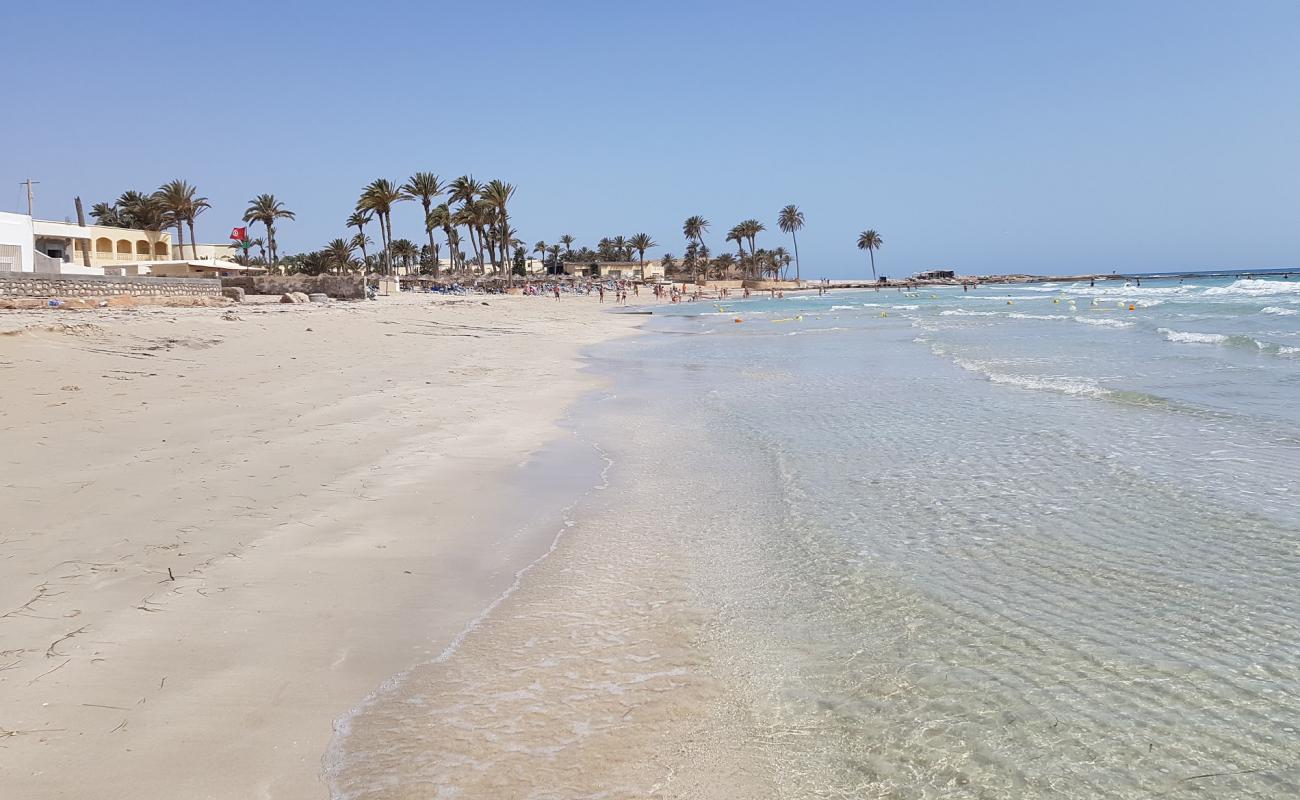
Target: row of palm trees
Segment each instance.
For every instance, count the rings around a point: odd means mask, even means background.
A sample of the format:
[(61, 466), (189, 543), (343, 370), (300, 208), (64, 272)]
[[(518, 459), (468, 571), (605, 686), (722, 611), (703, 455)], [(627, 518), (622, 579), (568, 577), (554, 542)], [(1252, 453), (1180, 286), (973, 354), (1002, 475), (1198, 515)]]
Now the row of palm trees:
[[(381, 240), (380, 253), (385, 271), (392, 273), (395, 253), (392, 226), (392, 210), (401, 202), (418, 200), (422, 206), (425, 231), (428, 237), (428, 251), (434, 276), (439, 274), (441, 245), (434, 235), (437, 230), (444, 236), (453, 270), (464, 269), (466, 265), (461, 243), (461, 228), (474, 252), (474, 259), (480, 271), (486, 272), (488, 265), (499, 272), (508, 273), (512, 252), (523, 244), (510, 224), (509, 205), (516, 191), (514, 186), (502, 180), (493, 180), (484, 184), (467, 174), (445, 183), (435, 173), (417, 172), (402, 184), (383, 178), (374, 180), (363, 189), (345, 225), (358, 231), (349, 242), (367, 258), (366, 246), (372, 243), (365, 233), (365, 227), (373, 221), (377, 224)], [(434, 204), (438, 199), (446, 196), (446, 201)]]
[(726, 279), (735, 277), (737, 272), (746, 277), (771, 276), (774, 280), (787, 276), (789, 267), (794, 259), (784, 247), (770, 249), (758, 248), (753, 256), (746, 254), (743, 260), (729, 252), (724, 252), (714, 256), (707, 246), (698, 246), (694, 243), (689, 243), (685, 257), (680, 263), (672, 253), (665, 253), (661, 261), (668, 274), (680, 270), (692, 272), (696, 279), (705, 278)]
[(198, 196), (196, 188), (184, 180), (177, 179), (165, 183), (152, 193), (129, 190), (124, 192), (113, 202), (98, 202), (91, 207), (91, 215), (99, 225), (152, 231), (161, 231), (170, 227), (175, 227), (179, 254), (184, 255), (184, 229), (188, 227), (191, 243), (191, 255), (197, 259), (195, 231), (195, 219), (211, 206), (206, 197)]
[[(469, 261), (462, 249), (462, 230), (472, 249), (478, 271), (486, 275), (489, 264), (497, 273), (512, 277), (511, 254), (518, 255), (523, 243), (510, 223), (509, 208), (516, 187), (499, 179), (483, 184), (466, 174), (446, 183), (432, 172), (416, 172), (402, 184), (380, 177), (364, 187), (345, 225), (358, 231), (348, 239), (334, 239), (310, 258), (310, 267), (341, 271), (376, 266), (391, 274), (396, 265), (408, 270), (422, 262), (428, 263), (435, 278), (439, 274), (442, 243), (435, 238), (435, 230), (443, 235), (453, 271), (466, 270)], [(729, 275), (734, 269), (747, 276), (782, 275), (793, 260), (796, 280), (801, 279), (797, 235), (806, 225), (806, 217), (796, 204), (784, 206), (777, 215), (777, 227), (792, 238), (793, 259), (783, 246), (768, 250), (757, 246), (757, 237), (767, 229), (761, 220), (750, 218), (735, 224), (727, 233), (724, 241), (737, 245), (734, 259), (728, 252), (713, 257), (704, 240), (711, 223), (700, 215), (689, 216), (681, 226), (687, 249), (679, 267), (694, 273)], [(196, 256), (195, 219), (211, 205), (190, 183), (177, 178), (151, 193), (126, 191), (113, 203), (96, 203), (90, 212), (98, 224), (157, 231), (174, 226), (181, 254), (184, 250), (184, 228), (189, 228), (192, 255)], [(539, 240), (532, 248), (550, 267), (557, 268), (562, 261), (631, 261), (635, 253), (644, 279), (647, 251), (659, 246), (648, 233), (602, 237), (594, 250), (583, 246), (575, 255), (573, 235), (563, 234), (554, 245)], [(296, 219), (296, 215), (272, 194), (261, 194), (250, 200), (242, 220), (264, 226), (266, 236), (249, 242), (260, 247), (267, 266), (276, 270), (280, 260), (276, 235), (278, 222)], [(393, 239), (392, 212), (397, 203), (420, 201), (428, 243), (426, 250), (407, 239)], [(884, 241), (874, 229), (860, 232), (856, 245), (870, 255), (872, 274), (876, 278), (874, 255)], [(375, 221), (382, 241), (376, 264), (371, 264), (366, 226)], [(678, 261), (668, 252), (662, 257), (666, 272), (678, 268)]]
[[(726, 233), (725, 242), (735, 242), (737, 249), (736, 259), (722, 259), (721, 268), (725, 271), (737, 266), (742, 274), (756, 276), (770, 274), (780, 276), (792, 259), (796, 270), (796, 280), (802, 279), (798, 255), (797, 234), (806, 224), (805, 214), (795, 204), (784, 206), (778, 214), (777, 225), (782, 231), (791, 235), (794, 248), (794, 259), (781, 247), (771, 250), (757, 248), (757, 236), (767, 229), (762, 221), (751, 218), (736, 224)], [(718, 269), (721, 256), (710, 260), (710, 252), (703, 240), (711, 225), (703, 216), (694, 215), (684, 221), (682, 230), (687, 243), (683, 267), (692, 270), (698, 276), (701, 270), (707, 275), (710, 266)]]
[[(710, 253), (704, 242), (704, 235), (710, 229), (710, 222), (702, 216), (694, 215), (684, 221), (682, 231), (687, 243), (686, 254), (682, 266), (695, 271), (697, 278), (701, 269), (707, 274), (710, 266), (724, 275), (733, 265), (738, 266), (743, 274), (780, 276), (783, 265), (787, 268), (791, 259), (782, 247), (767, 251), (756, 247), (757, 236), (767, 229), (758, 219), (744, 220), (731, 228), (724, 239), (728, 242), (735, 242), (738, 250), (736, 260), (717, 258), (710, 260)], [(806, 217), (797, 205), (791, 204), (782, 208), (778, 214), (777, 224), (781, 231), (790, 235), (794, 249), (794, 260), (797, 281), (801, 279), (798, 251), (797, 233), (805, 227)], [(883, 240), (877, 231), (869, 229), (860, 233), (857, 242), (858, 249), (867, 251), (870, 257), (873, 280), (878, 280), (873, 253), (883, 245)], [(670, 253), (664, 256), (665, 269), (677, 264)], [(750, 248), (746, 253), (745, 243)]]

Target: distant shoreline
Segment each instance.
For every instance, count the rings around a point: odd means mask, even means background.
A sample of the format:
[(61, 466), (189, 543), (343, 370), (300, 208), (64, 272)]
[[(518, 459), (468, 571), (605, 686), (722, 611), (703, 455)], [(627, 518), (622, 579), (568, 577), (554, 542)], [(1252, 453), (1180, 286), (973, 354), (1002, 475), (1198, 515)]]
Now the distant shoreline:
[(1300, 269), (1278, 269), (1261, 270), (1222, 270), (1155, 273), (1127, 273), (1058, 275), (1042, 276), (1038, 275), (1014, 274), (979, 276), (960, 276), (942, 279), (912, 279), (886, 282), (831, 280), (822, 285), (835, 289), (881, 288), (885, 287), (894, 288), (906, 286), (958, 286), (964, 284), (1015, 284), (1061, 282), (1158, 280), (1222, 278), (1246, 279), (1256, 277), (1288, 277), (1293, 274), (1300, 275)]

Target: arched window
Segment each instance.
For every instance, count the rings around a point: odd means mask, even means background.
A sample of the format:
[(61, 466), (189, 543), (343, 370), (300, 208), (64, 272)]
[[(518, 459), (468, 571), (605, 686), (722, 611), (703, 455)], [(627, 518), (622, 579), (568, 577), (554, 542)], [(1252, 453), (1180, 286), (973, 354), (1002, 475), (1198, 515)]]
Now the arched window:
[(136, 253), (138, 260), (150, 260), (151, 251), (150, 242), (143, 240), (136, 241)]
[(154, 255), (157, 260), (168, 260), (169, 252), (169, 248), (167, 243), (162, 241), (158, 241), (154, 243)]
[(131, 260), (132, 250), (132, 243), (127, 240), (118, 240), (116, 246), (117, 260)]
[(113, 250), (113, 244), (112, 240), (106, 237), (101, 237), (95, 241), (95, 253), (98, 258), (111, 259)]

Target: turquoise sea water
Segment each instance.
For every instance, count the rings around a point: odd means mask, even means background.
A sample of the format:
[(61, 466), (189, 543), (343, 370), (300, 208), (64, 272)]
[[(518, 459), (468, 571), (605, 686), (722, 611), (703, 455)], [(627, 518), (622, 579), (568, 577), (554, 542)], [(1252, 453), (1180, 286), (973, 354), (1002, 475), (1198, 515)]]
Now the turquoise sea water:
[[(659, 309), (651, 338), (609, 349), (607, 369), (621, 377), (620, 393), (642, 399), (644, 423), (673, 445), (677, 497), (695, 497), (697, 482), (736, 487), (722, 515), (713, 502), (696, 509), (704, 566), (693, 580), (703, 604), (727, 610), (715, 645), (731, 686), (744, 687), (758, 729), (736, 735), (782, 744), (764, 749), (779, 797), (1293, 797), (1300, 787), (1300, 280), (1185, 280), (1116, 283), (848, 292)], [(713, 531), (740, 505), (763, 508), (727, 546)], [(614, 438), (613, 457), (646, 469), (645, 456), (620, 450)]]
[(572, 441), (599, 453), (603, 466), (597, 489), (568, 508), (554, 549), (452, 652), (397, 679), (352, 718), (327, 776), (336, 798), (576, 798), (1291, 798), (1300, 786), (1300, 279), (1082, 284), (855, 292), (656, 307), (645, 335), (600, 346), (589, 356), (607, 385), (571, 414)]

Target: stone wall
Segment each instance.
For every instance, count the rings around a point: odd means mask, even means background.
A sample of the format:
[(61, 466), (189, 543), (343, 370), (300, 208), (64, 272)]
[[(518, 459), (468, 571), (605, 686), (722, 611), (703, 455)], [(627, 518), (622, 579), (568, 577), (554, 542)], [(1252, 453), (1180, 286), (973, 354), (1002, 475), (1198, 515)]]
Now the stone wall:
[(221, 286), (242, 288), (247, 294), (276, 295), (295, 292), (310, 293), (323, 293), (335, 299), (365, 299), (365, 284), (362, 275), (321, 275), (317, 276), (297, 275), (258, 275), (256, 276), (231, 276), (221, 278)]
[(807, 282), (802, 282), (790, 280), (758, 280), (748, 279), (743, 281), (744, 287), (753, 290), (761, 291), (778, 290), (795, 290), (808, 287)]
[(63, 298), (129, 296), (220, 296), (221, 285), (219, 280), (206, 278), (172, 278), (137, 276), (56, 275), (25, 272), (0, 272), (0, 298)]

